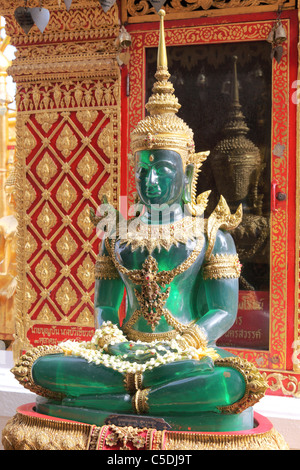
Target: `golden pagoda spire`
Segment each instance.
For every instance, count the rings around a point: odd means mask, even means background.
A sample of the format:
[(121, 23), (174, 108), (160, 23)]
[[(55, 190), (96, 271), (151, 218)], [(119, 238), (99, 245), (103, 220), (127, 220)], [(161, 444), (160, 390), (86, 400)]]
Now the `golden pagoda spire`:
[(160, 17), (160, 24), (159, 41), (157, 57), (157, 68), (162, 67), (168, 67), (167, 55), (166, 48), (165, 38), (164, 25), (164, 20), (165, 12), (162, 8), (158, 13)]
[(164, 22), (165, 10), (160, 10), (158, 14), (160, 15), (160, 23), (159, 40), (157, 56), (157, 70), (155, 74), (155, 82), (152, 89), (152, 93), (145, 107), (149, 114), (145, 119), (141, 120), (131, 134), (131, 147), (133, 153), (140, 150), (147, 149), (171, 149), (179, 152), (182, 158), (184, 166), (188, 161), (190, 155), (194, 153), (194, 149), (193, 132), (183, 120), (176, 115), (181, 106), (178, 101), (178, 98), (175, 96), (173, 84), (169, 81), (170, 75), (168, 67), (167, 55), (165, 37)]

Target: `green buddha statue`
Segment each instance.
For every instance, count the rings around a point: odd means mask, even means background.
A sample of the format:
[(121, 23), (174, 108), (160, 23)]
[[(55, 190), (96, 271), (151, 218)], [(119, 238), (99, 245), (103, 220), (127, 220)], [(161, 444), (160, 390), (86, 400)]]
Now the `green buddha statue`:
[[(230, 231), (238, 225), (242, 216), (241, 207), (232, 215), (222, 196), (213, 214), (205, 221), (204, 212), (210, 192), (195, 196), (198, 173), (209, 152), (194, 153), (193, 131), (176, 115), (180, 107), (169, 79), (164, 33), (164, 12), (161, 10), (160, 35), (156, 81), (152, 94), (146, 106), (149, 115), (137, 125), (131, 137), (132, 150), (135, 161), (135, 179), (141, 207), (140, 215), (106, 230), (96, 264), (95, 303), (96, 332), (91, 341), (85, 342), (64, 341), (56, 347), (39, 347), (27, 352), (13, 370), (20, 382), (37, 394), (36, 410), (44, 414), (102, 426), (112, 414), (163, 419), (171, 429), (199, 431), (235, 431), (253, 428), (253, 405), (264, 395), (266, 385), (260, 374), (253, 365), (216, 346), (216, 342), (235, 322), (238, 305), (238, 280), (241, 268)], [(120, 321), (119, 312), (125, 288), (127, 296), (127, 308), (125, 318)]]

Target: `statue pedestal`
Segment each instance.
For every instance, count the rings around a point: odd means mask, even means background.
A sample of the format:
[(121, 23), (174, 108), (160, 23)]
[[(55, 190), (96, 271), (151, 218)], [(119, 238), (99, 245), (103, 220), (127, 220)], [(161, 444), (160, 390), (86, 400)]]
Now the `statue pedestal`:
[(254, 414), (256, 427), (252, 429), (238, 432), (201, 432), (159, 431), (155, 429), (124, 427), (119, 427), (111, 425), (97, 426), (74, 421), (50, 417), (34, 412), (35, 404), (31, 403), (18, 408), (16, 414), (6, 425), (3, 431), (2, 438), (4, 450), (136, 450), (169, 451), (176, 450), (288, 450), (288, 446), (281, 435), (274, 429), (272, 424), (268, 419), (257, 413)]

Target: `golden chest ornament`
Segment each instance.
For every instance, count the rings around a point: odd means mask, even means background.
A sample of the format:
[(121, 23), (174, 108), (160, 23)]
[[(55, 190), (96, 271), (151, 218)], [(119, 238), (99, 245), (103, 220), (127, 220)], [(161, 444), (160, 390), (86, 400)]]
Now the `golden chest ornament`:
[[(134, 284), (141, 286), (141, 291), (135, 290), (135, 294), (139, 304), (140, 308), (135, 311), (128, 322), (121, 328), (129, 339), (149, 339), (153, 340), (158, 339), (170, 339), (183, 332), (188, 326), (181, 323), (164, 307), (170, 293), (170, 287), (167, 287), (173, 280), (178, 275), (184, 272), (192, 266), (201, 252), (204, 245), (204, 238), (203, 236), (196, 239), (196, 246), (188, 258), (179, 265), (171, 270), (158, 271), (158, 263), (152, 255), (149, 255), (144, 262), (141, 269), (137, 269), (129, 270), (118, 261), (116, 257), (115, 250), (116, 239), (110, 242), (106, 239), (105, 245), (117, 270), (122, 274), (126, 275)], [(132, 328), (133, 326), (142, 315), (149, 326), (150, 325), (153, 332), (160, 321), (163, 316), (174, 330), (164, 333), (142, 333), (137, 331)]]

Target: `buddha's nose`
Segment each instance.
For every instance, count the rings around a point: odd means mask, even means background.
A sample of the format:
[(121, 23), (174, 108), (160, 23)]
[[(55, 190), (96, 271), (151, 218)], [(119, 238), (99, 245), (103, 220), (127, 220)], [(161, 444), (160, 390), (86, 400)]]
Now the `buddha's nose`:
[(156, 169), (151, 169), (149, 174), (147, 180), (148, 185), (152, 185), (157, 184), (157, 174), (155, 170)]

